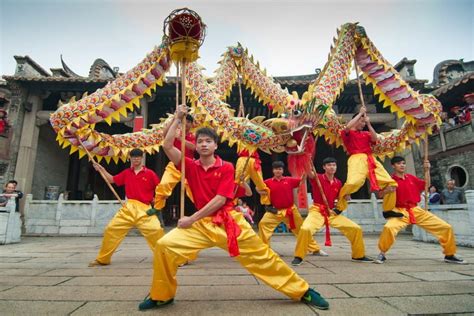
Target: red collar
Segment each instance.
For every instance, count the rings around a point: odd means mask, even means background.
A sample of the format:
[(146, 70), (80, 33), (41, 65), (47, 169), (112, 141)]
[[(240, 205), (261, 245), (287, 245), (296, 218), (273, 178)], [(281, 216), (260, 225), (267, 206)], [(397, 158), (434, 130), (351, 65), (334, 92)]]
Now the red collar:
[[(224, 163), (223, 162), (223, 161), (219, 156), (215, 155), (215, 163), (211, 166), (206, 169), (208, 170), (214, 168), (222, 167)], [(199, 159), (195, 159), (193, 162), (197, 165), (204, 169), (204, 168), (201, 163)]]

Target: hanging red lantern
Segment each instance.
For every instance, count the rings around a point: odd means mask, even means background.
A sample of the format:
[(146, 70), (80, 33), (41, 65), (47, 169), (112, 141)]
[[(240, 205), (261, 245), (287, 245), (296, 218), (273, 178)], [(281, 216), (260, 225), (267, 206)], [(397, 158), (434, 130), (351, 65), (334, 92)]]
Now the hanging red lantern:
[(181, 8), (173, 11), (164, 21), (164, 33), (170, 47), (170, 56), (173, 61), (178, 62), (185, 60), (187, 62), (195, 61), (198, 57), (198, 50), (205, 38), (206, 26), (202, 21), (199, 15), (194, 11), (187, 8)]

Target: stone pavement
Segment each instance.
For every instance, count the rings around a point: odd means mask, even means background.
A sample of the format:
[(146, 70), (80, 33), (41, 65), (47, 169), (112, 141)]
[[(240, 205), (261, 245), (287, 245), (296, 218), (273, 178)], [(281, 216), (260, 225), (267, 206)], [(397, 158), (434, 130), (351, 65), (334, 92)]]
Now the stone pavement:
[[(412, 241), (410, 236), (401, 235), (388, 257), (388, 262), (383, 265), (350, 262), (350, 246), (345, 238), (339, 235), (333, 237), (333, 247), (324, 249), (331, 254), (328, 258), (309, 256), (304, 264), (294, 269), (327, 298), (331, 305), (330, 311), (319, 311), (300, 303), (294, 302), (263, 284), (243, 269), (223, 251), (217, 248), (202, 251), (197, 261), (179, 270), (178, 281), (180, 285), (174, 304), (153, 312), (165, 315), (260, 315), (267, 313), (273, 315), (392, 315), (458, 313), (474, 313), (474, 264), (464, 265), (445, 264), (442, 260), (442, 255), (438, 245)], [(97, 237), (27, 237), (19, 244), (0, 246), (0, 314), (5, 315), (98, 315), (117, 315), (144, 314), (137, 311), (137, 305), (148, 293), (152, 272), (152, 255), (142, 237), (127, 237), (114, 256), (112, 266), (88, 268), (87, 263), (95, 257), (102, 239)], [(291, 259), (295, 240), (293, 236), (274, 236), (272, 242), (273, 248), (289, 263)], [(368, 255), (376, 256), (377, 235), (365, 236)], [(470, 262), (474, 262), (474, 248), (461, 248), (457, 251)], [(323, 236), (318, 236), (318, 240), (323, 242)]]

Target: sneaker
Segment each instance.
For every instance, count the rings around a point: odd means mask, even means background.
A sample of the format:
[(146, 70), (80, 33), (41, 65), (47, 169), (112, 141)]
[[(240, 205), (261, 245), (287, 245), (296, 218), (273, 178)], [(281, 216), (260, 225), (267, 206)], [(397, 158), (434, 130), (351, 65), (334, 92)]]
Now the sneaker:
[(144, 301), (139, 304), (138, 308), (140, 311), (157, 308), (160, 308), (170, 304), (174, 301), (174, 298), (171, 299), (166, 301), (162, 301), (154, 300), (148, 297), (144, 299)]
[(380, 253), (377, 257), (373, 262), (374, 263), (379, 264), (383, 264), (386, 260), (386, 258), (384, 254)]
[(444, 260), (446, 263), (461, 264), (468, 264), (468, 262), (466, 260), (459, 258), (454, 255), (450, 255), (452, 256), (445, 256)]
[(329, 303), (317, 292), (313, 289), (309, 288), (307, 292), (302, 297), (301, 301), (305, 303), (313, 306), (319, 309), (325, 310), (329, 309)]
[(312, 253), (312, 255), (317, 256), (325, 257), (329, 256), (329, 254), (322, 250), (318, 250), (320, 251), (316, 251)]
[(303, 263), (303, 259), (299, 257), (295, 257), (291, 263), (294, 266), (299, 266)]
[(366, 256), (359, 258), (352, 258), (352, 261), (357, 262), (370, 263), (374, 262), (374, 259)]
[(96, 260), (92, 260), (94, 261), (89, 262), (88, 267), (103, 266), (107, 265), (109, 264), (105, 264), (100, 262)]

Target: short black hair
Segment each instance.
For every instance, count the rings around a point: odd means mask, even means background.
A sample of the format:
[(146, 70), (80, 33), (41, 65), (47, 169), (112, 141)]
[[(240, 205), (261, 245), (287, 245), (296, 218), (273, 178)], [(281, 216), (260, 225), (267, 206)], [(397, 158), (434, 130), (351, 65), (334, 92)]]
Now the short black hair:
[(219, 141), (219, 137), (217, 133), (214, 129), (208, 127), (205, 127), (198, 129), (195, 134), (196, 138), (196, 139), (200, 136), (202, 135), (211, 137), (217, 145)]
[(324, 159), (322, 163), (323, 166), (329, 163), (337, 163), (337, 160), (333, 157), (328, 157), (324, 158)]
[(283, 168), (285, 168), (285, 163), (282, 161), (275, 161), (273, 162), (272, 163), (272, 169)]
[(18, 185), (18, 182), (15, 180), (10, 180), (6, 183), (8, 184), (12, 183), (13, 184)]
[(405, 161), (406, 161), (405, 158), (404, 158), (401, 156), (394, 156), (391, 160), (391, 164), (393, 165), (400, 162)]
[(187, 114), (186, 117), (186, 121), (191, 122), (189, 123), (193, 123), (194, 121), (194, 119), (192, 115), (191, 114)]
[(130, 157), (139, 157), (143, 156), (143, 152), (142, 150), (138, 148), (135, 148), (131, 150), (129, 154), (130, 154)]

